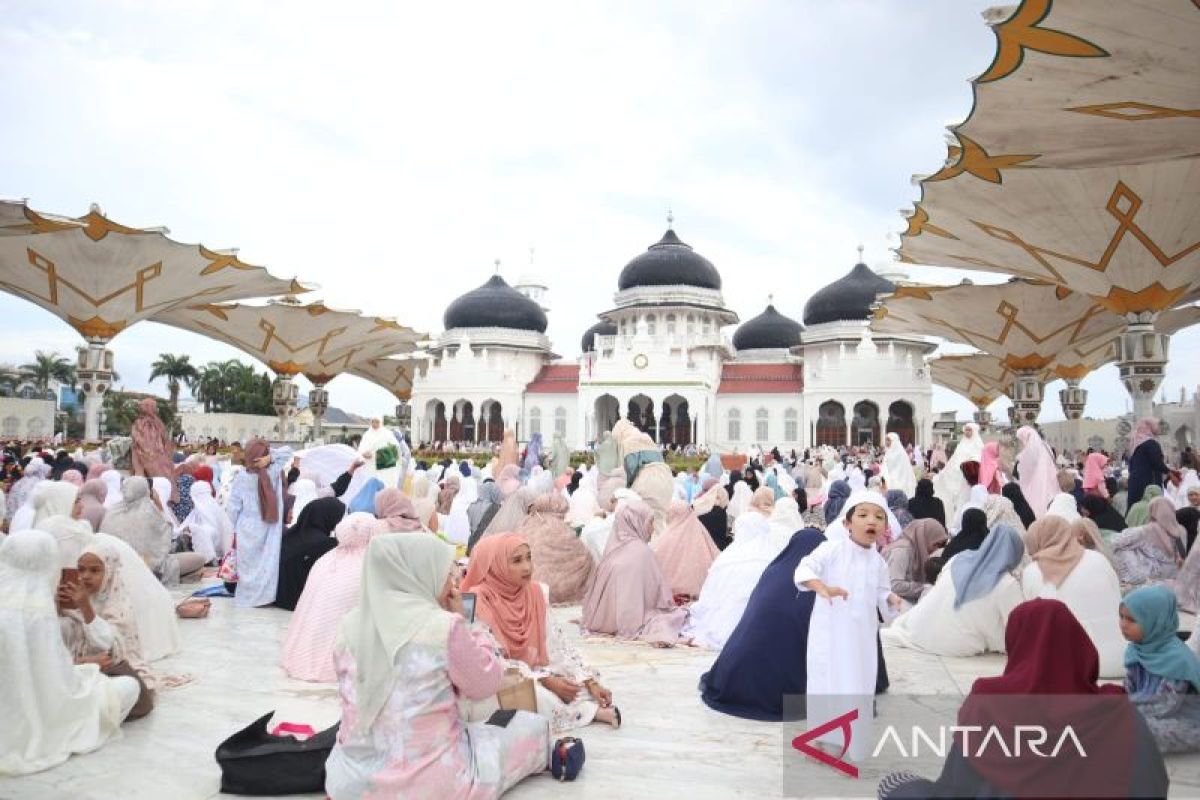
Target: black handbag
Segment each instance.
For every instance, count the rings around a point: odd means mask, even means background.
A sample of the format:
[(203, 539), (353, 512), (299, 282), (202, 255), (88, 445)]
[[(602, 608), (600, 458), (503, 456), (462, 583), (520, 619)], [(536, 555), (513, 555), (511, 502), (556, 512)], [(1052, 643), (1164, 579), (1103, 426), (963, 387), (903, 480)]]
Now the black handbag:
[(268, 796), (324, 792), (325, 776), (325, 763), (336, 741), (339, 723), (303, 741), (290, 736), (272, 736), (266, 728), (273, 714), (273, 710), (231, 736), (218, 746), (215, 755), (222, 772), (221, 793)]

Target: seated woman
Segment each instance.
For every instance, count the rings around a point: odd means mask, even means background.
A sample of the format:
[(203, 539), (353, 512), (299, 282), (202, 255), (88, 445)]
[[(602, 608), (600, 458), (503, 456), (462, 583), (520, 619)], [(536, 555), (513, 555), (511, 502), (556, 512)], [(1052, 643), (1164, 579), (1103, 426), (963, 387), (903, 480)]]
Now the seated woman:
[(127, 718), (137, 719), (149, 713), (154, 706), (153, 676), (144, 661), (133, 610), (121, 575), (120, 556), (112, 546), (105, 542), (95, 542), (84, 549), (78, 560), (78, 581), (58, 583), (57, 601), (63, 639), (76, 664), (95, 663), (106, 676), (130, 676), (139, 682), (139, 697)]
[(560, 493), (539, 495), (532, 503), (527, 515), (515, 529), (526, 536), (533, 555), (533, 579), (549, 587), (549, 599), (552, 604), (574, 604), (582, 599), (596, 565), (587, 547), (578, 537), (564, 519), (570, 504)]
[[(816, 529), (805, 529), (794, 534), (787, 547), (768, 565), (750, 596), (745, 611), (712, 667), (700, 679), (701, 698), (712, 710), (747, 719), (777, 721), (787, 718), (803, 718), (803, 706), (784, 708), (784, 696), (804, 696), (806, 689), (806, 650), (809, 620), (816, 594), (812, 592), (797, 592), (793, 580), (798, 563), (826, 539)], [(787, 648), (780, 648), (779, 642), (788, 642)]]
[(1137, 589), (1125, 596), (1120, 605), (1120, 628), (1128, 644), (1124, 659), (1126, 667), (1125, 690), (1146, 721), (1160, 750), (1163, 754), (1200, 751), (1200, 658), (1178, 638), (1179, 620), (1175, 595), (1164, 586), (1149, 586)]
[(968, 507), (961, 513), (961, 528), (950, 540), (942, 554), (943, 559), (947, 561), (959, 553), (971, 550), (978, 550), (987, 539), (989, 532), (986, 513), (982, 508), (972, 508)]
[(294, 525), (285, 529), (280, 547), (280, 559), (275, 606), (289, 610), (294, 610), (313, 567), (319, 558), (337, 546), (337, 541), (332, 535), (335, 527), (345, 515), (346, 508), (340, 500), (332, 497), (324, 497), (307, 502), (299, 512)]
[[(1080, 746), (1068, 743), (1053, 757), (1015, 757), (1003, 746), (964, 748), (957, 736), (939, 777), (932, 782), (909, 773), (894, 773), (881, 780), (877, 796), (884, 799), (944, 797), (983, 798), (1014, 797), (1166, 797), (1169, 783), (1164, 763), (1146, 723), (1117, 686), (1097, 686), (1099, 658), (1086, 632), (1063, 602), (1037, 598), (1021, 604), (1011, 614), (1004, 634), (1008, 656), (1003, 676), (977, 679), (958, 713), (957, 725), (993, 729), (1009, 747), (1023, 736), (1017, 726), (1040, 726), (1046, 731), (1062, 731), (1069, 725)], [(1032, 695), (1057, 695), (1046, 701), (1021, 698)], [(1063, 699), (1066, 694), (1080, 697), (1075, 703)]]
[(454, 548), (423, 532), (380, 535), (369, 544), (358, 605), (340, 625), (334, 657), (343, 716), (337, 742), (326, 763), (326, 793), (334, 800), (373, 796), (466, 799), (499, 797), (525, 777), (546, 770), (551, 744), (547, 720), (535, 714), (517, 710), (504, 726), (465, 721), (457, 698), (478, 700), (494, 695), (502, 683), (503, 663), (493, 652), (490, 637), (471, 630), (462, 615), (462, 599), (455, 585)]
[(281, 666), (290, 677), (303, 681), (330, 682), (336, 678), (332, 657), (338, 624), (358, 601), (363, 562), (368, 544), (373, 536), (387, 531), (386, 525), (369, 514), (356, 512), (345, 517), (333, 531), (339, 545), (320, 558), (312, 569), (288, 627), (282, 649)]
[(928, 478), (921, 478), (917, 482), (914, 496), (908, 502), (907, 507), (914, 520), (925, 519), (936, 519), (944, 528), (946, 523), (944, 504), (940, 499), (934, 496), (934, 488), (933, 481)]
[(1148, 523), (1150, 519), (1150, 513), (1149, 509), (1150, 503), (1154, 500), (1163, 496), (1162, 487), (1155, 485), (1145, 487), (1142, 498), (1129, 507), (1125, 516), (1127, 527), (1135, 527), (1142, 526)]
[(1166, 583), (1172, 586), (1182, 562), (1186, 532), (1177, 520), (1174, 507), (1170, 500), (1158, 496), (1149, 503), (1149, 522), (1135, 527), (1131, 527), (1112, 537), (1110, 543), (1117, 572), (1123, 586), (1134, 587), (1159, 583)]
[(590, 633), (610, 635), (626, 639), (638, 639), (662, 646), (670, 646), (678, 640), (679, 632), (687, 618), (687, 609), (675, 607), (670, 590), (664, 579), (648, 543), (654, 527), (654, 511), (643, 501), (632, 501), (617, 512), (614, 528), (583, 602), (582, 628)]
[(1082, 515), (1092, 520), (1097, 526), (1105, 542), (1110, 542), (1114, 535), (1125, 530), (1127, 526), (1125, 520), (1112, 506), (1108, 499), (1094, 494), (1086, 495), (1080, 507)]
[(233, 524), (224, 510), (216, 501), (211, 483), (198, 479), (190, 488), (190, 496), (192, 500), (192, 511), (181, 524), (181, 530), (189, 535), (194, 552), (200, 555), (206, 563), (216, 563), (231, 549), (233, 540)]
[(422, 531), (422, 529), (414, 503), (401, 490), (394, 488), (387, 488), (375, 495), (374, 512), (375, 517), (385, 525), (389, 533)]
[(927, 563), (932, 554), (944, 545), (947, 540), (947, 533), (944, 527), (933, 518), (925, 518), (911, 521), (904, 529), (901, 537), (884, 548), (883, 555), (888, 565), (893, 592), (911, 604), (916, 604), (928, 585), (925, 580)]
[(710, 567), (720, 552), (691, 507), (684, 500), (674, 499), (668, 509), (667, 529), (651, 547), (674, 596), (698, 597)]
[(174, 585), (183, 577), (199, 571), (204, 563), (203, 557), (195, 553), (171, 554), (173, 528), (151, 498), (150, 487), (145, 479), (140, 477), (126, 477), (121, 484), (121, 502), (106, 512), (100, 532), (112, 535), (123, 540), (133, 548), (164, 585)]
[(947, 561), (932, 590), (915, 606), (902, 614), (880, 633), (884, 643), (943, 656), (971, 656), (989, 652), (1004, 652), (1004, 631), (1009, 615), (1024, 599), (1019, 582), (1011, 573), (1020, 563), (1025, 551), (1020, 537), (1013, 527), (1002, 525), (988, 535), (980, 549), (962, 552)]
[(1116, 678), (1124, 674), (1123, 658), (1125, 647), (1118, 624), (1117, 611), (1121, 601), (1120, 587), (1116, 573), (1101, 553), (1084, 548), (1079, 542), (1071, 524), (1054, 515), (1047, 515), (1034, 523), (1024, 537), (1025, 547), (1032, 560), (1022, 571), (1021, 581), (1024, 598), (1056, 599), (1064, 602), (1082, 625), (1100, 656), (1100, 676)]
[[(621, 718), (619, 710), (613, 705), (611, 693), (598, 683), (596, 672), (584, 664), (580, 655), (567, 639), (549, 612), (548, 587), (534, 581), (530, 547), (525, 537), (517, 533), (506, 533), (487, 538), (479, 543), (471, 559), (461, 590), (476, 594), (476, 617), (488, 625), (509, 665), (518, 669), (524, 677), (534, 679), (538, 714), (550, 720), (552, 733), (556, 735), (587, 725), (595, 720), (619, 726)], [(486, 702), (486, 710), (494, 710), (494, 703)]]
[(692, 502), (692, 508), (698, 519), (705, 528), (718, 550), (723, 551), (732, 541), (729, 531), (730, 518), (727, 509), (730, 503), (730, 498), (727, 490), (714, 479), (711, 485), (702, 491)]
[[(767, 566), (780, 552), (770, 534), (770, 526), (766, 515), (772, 510), (763, 501), (757, 506), (753, 504), (735, 520), (734, 541), (714, 561), (701, 590), (699, 600), (691, 606), (689, 621), (683, 632), (684, 638), (690, 638), (695, 645), (712, 649), (721, 649), (742, 617), (750, 596)], [(773, 502), (773, 493), (763, 486), (755, 495), (756, 499)]]
[(1026, 530), (1037, 519), (1036, 515), (1025, 496), (1019, 483), (1015, 481), (1011, 481), (1003, 486), (1001, 490), (1001, 496), (1009, 500), (1022, 523)]
[(4, 680), (0, 682), (0, 706), (8, 711), (6, 722), (0, 729), (0, 775), (19, 776), (46, 770), (67, 760), (72, 754), (92, 752), (119, 735), (119, 726), (137, 701), (140, 689), (135, 678), (105, 676), (96, 664), (75, 664), (62, 639), (55, 604), (55, 587), (60, 571), (60, 555), (54, 537), (40, 530), (30, 529), (11, 534), (0, 545), (0, 657), (3, 661)]

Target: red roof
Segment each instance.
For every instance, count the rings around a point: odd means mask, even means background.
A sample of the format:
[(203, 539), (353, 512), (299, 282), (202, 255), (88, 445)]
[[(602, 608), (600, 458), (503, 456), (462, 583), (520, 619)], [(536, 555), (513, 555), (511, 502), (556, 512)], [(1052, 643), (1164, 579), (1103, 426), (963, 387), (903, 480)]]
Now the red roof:
[(575, 364), (561, 364), (557, 365), (545, 365), (534, 379), (526, 388), (526, 393), (568, 394), (577, 392), (579, 377), (579, 366)]
[(749, 394), (800, 393), (803, 389), (803, 366), (798, 364), (747, 364), (727, 363), (723, 365), (718, 394)]

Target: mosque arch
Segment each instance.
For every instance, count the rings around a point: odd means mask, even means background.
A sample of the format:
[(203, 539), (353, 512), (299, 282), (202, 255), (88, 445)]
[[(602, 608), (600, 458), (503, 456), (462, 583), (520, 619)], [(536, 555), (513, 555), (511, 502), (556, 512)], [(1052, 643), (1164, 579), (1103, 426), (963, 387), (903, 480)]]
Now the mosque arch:
[(15, 416), (11, 415), (3, 419), (2, 428), (1, 428), (3, 435), (7, 437), (14, 437), (19, 435), (20, 431), (20, 419)]
[(886, 433), (897, 433), (903, 445), (909, 445), (914, 443), (915, 437), (914, 410), (912, 404), (904, 400), (897, 400), (890, 404), (888, 410), (888, 417), (886, 428)]
[(481, 402), (480, 411), (480, 418), (478, 428), (479, 440), (489, 442), (499, 442), (503, 439), (504, 425), (501, 402), (490, 398)]
[(454, 412), (450, 423), (449, 440), (454, 441), (473, 441), (475, 437), (475, 424), (474, 407), (470, 400), (460, 399), (454, 403)]
[(687, 399), (678, 394), (671, 394), (663, 399), (660, 426), (662, 433), (660, 442), (679, 446), (683, 446), (693, 443), (692, 427), (693, 423)]
[(735, 408), (731, 408), (727, 415), (727, 440), (736, 442), (741, 440), (741, 413), (739, 409)]
[(430, 441), (446, 441), (447, 435), (446, 405), (441, 401), (436, 399), (428, 401), (426, 409), (426, 418), (429, 422), (428, 437)]
[(627, 405), (627, 417), (630, 422), (657, 441), (656, 418), (654, 412), (654, 404), (650, 397), (644, 394), (638, 394), (631, 397)]
[(35, 417), (28, 420), (27, 427), (27, 433), (30, 438), (34, 438), (42, 436), (45, 431), (45, 425), (44, 420), (40, 417)]
[(596, 398), (593, 405), (595, 430), (594, 437), (597, 441), (602, 433), (611, 431), (620, 416), (620, 403), (616, 397), (606, 393)]
[(862, 400), (855, 404), (852, 437), (852, 441), (854, 445), (878, 444), (880, 440), (879, 408), (877, 404), (868, 400)]
[(826, 445), (837, 447), (845, 445), (846, 441), (847, 429), (844, 405), (831, 399), (819, 405), (816, 427), (815, 443), (819, 446)]

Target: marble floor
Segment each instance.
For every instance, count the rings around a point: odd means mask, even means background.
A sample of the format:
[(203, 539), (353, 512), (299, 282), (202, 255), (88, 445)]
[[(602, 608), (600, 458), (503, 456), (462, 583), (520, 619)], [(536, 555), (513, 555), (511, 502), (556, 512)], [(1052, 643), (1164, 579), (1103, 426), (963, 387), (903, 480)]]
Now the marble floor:
[[(275, 609), (235, 609), (229, 600), (215, 599), (208, 620), (181, 620), (185, 651), (155, 664), (159, 673), (195, 675), (193, 683), (163, 691), (152, 715), (124, 726), (124, 737), (94, 753), (74, 757), (56, 769), (17, 779), (0, 779), (0, 799), (119, 798), (126, 800), (188, 800), (221, 797), (214, 749), (228, 735), (271, 710), (277, 719), (308, 723), (319, 729), (336, 722), (338, 711), (333, 686), (292, 681), (276, 666), (279, 648), (290, 613)], [(789, 796), (874, 797), (874, 782), (839, 779), (831, 784), (828, 767), (800, 760), (785, 744), (790, 737), (781, 724), (745, 721), (711, 711), (699, 701), (695, 686), (715, 655), (692, 648), (661, 649), (586, 638), (579, 643), (586, 659), (600, 670), (623, 713), (625, 723), (619, 731), (595, 724), (579, 733), (586, 743), (588, 761), (579, 782), (561, 786), (546, 775), (528, 779), (507, 796), (520, 800), (555, 797), (604, 798), (767, 798), (784, 796), (784, 759), (789, 761)], [(891, 695), (964, 695), (976, 677), (1000, 673), (1003, 657), (949, 659), (889, 648), (886, 655), (892, 685), (878, 712), (886, 720)], [(1200, 797), (1200, 757), (1169, 758), (1173, 797)], [(555, 610), (564, 622), (578, 618), (578, 607)]]

